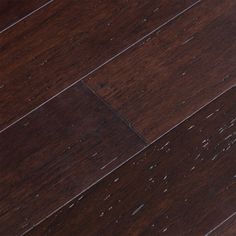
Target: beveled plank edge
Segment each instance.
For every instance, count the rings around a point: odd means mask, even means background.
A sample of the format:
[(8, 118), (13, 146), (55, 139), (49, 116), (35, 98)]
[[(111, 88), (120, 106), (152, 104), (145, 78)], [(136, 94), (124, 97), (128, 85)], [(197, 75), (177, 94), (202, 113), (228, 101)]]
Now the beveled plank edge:
[(0, 35), (1, 34), (5, 32), (16, 25), (17, 24), (26, 19), (27, 18), (28, 18), (35, 13), (47, 6), (53, 2), (54, 2), (54, 0), (50, 0), (44, 4), (36, 9), (27, 14), (23, 17), (11, 24), (6, 27), (0, 31)]
[[(132, 139), (126, 138), (125, 138), (126, 142), (126, 144), (130, 140), (134, 139), (135, 143), (132, 142), (133, 145), (128, 147), (127, 145), (124, 146), (129, 148), (128, 149), (128, 154), (126, 153), (126, 149), (121, 149), (123, 147), (119, 147), (119, 141), (118, 144), (118, 149), (117, 149), (120, 153), (120, 150), (121, 150), (125, 158), (128, 158), (147, 145), (147, 143), (137, 135), (137, 133), (133, 130), (115, 113), (100, 99), (83, 83), (82, 82), (78, 83), (77, 87), (83, 91), (86, 96), (84, 100), (87, 107), (91, 102), (91, 104), (95, 103), (97, 106), (102, 108), (106, 115), (104, 116), (103, 114), (103, 117), (108, 121), (108, 125), (112, 121), (111, 125), (110, 125), (105, 128), (107, 134), (107, 130), (108, 130), (108, 134), (110, 133), (108, 129), (116, 126), (119, 128), (115, 129), (116, 133), (118, 132), (119, 136), (122, 137), (127, 137), (125, 136), (119, 135), (121, 134), (127, 135), (132, 137)], [(92, 186), (98, 182), (103, 178), (103, 176), (99, 177), (98, 178), (97, 175), (95, 180), (92, 179), (91, 183), (86, 185), (88, 186), (85, 189), (83, 186), (83, 190), (78, 193), (75, 196), (74, 194), (67, 198), (68, 200), (64, 202), (62, 206), (66, 205), (67, 203), (71, 201), (78, 196), (89, 189)], [(43, 221), (48, 218), (46, 213), (44, 216), (40, 215), (35, 221), (37, 226), (38, 225), (37, 221), (39, 218), (39, 222)], [(56, 210), (52, 210), (50, 214), (51, 210), (48, 211), (50, 215), (58, 211), (61, 207), (59, 203), (58, 205), (57, 203)], [(109, 165), (112, 162), (110, 161), (100, 168), (100, 169), (104, 169), (104, 167)], [(104, 143), (103, 137), (107, 137), (103, 135), (99, 138), (101, 143)], [(63, 94), (64, 99), (67, 95), (71, 98), (71, 94), (69, 90), (69, 94)], [(113, 172), (113, 168), (116, 169), (116, 164), (111, 169), (108, 173), (109, 173)], [(126, 160), (121, 160), (119, 165), (123, 164)], [(96, 128), (99, 126), (100, 122), (96, 122)], [(19, 232), (17, 233), (24, 236), (24, 231), (23, 233)], [(31, 115), (30, 119), (34, 122), (34, 120)], [(74, 100), (74, 94), (72, 94), (72, 100)], [(40, 115), (41, 111), (40, 110), (37, 114), (39, 113), (39, 117), (41, 117)], [(44, 109), (42, 114), (44, 118), (44, 113), (45, 109)], [(107, 146), (107, 150), (111, 150), (108, 148), (111, 146)], [(112, 141), (117, 141), (117, 138)], [(81, 116), (84, 116), (83, 112)], [(91, 148), (91, 145), (87, 147)], [(68, 110), (67, 108), (63, 110)], [(32, 228), (35, 226), (33, 224)], [(113, 133), (111, 133), (112, 135), (113, 137)], [(116, 135), (114, 136), (119, 137)], [(91, 116), (88, 117), (91, 118)], [(55, 130), (54, 127), (53, 130)], [(63, 138), (63, 136), (60, 137)], [(132, 150), (132, 152), (129, 151)], [(125, 131), (124, 133), (122, 132)]]
[[(87, 191), (92, 188), (96, 185), (98, 184), (106, 178), (115, 171), (116, 171), (132, 159), (139, 155), (140, 153), (144, 152), (153, 144), (165, 136), (179, 126), (185, 122), (190, 119), (202, 110), (204, 109), (212, 103), (214, 102), (226, 93), (230, 92), (231, 90), (235, 90), (236, 93), (236, 84), (235, 84), (221, 93), (217, 96), (190, 115), (170, 129), (150, 143), (131, 156), (129, 158), (109, 172), (101, 178), (99, 179), (87, 188), (82, 191), (82, 192), (71, 199), (54, 211), (52, 212), (46, 217), (30, 228), (22, 234), (20, 235), (24, 236), (27, 234), (46, 220), (51, 217), (63, 208), (71, 204), (74, 200), (78, 198), (82, 195)], [(208, 232), (208, 234), (204, 235), (207, 236), (214, 231), (219, 228), (222, 224), (222, 221), (219, 226)], [(225, 222), (228, 218), (227, 219), (223, 222)], [(231, 215), (230, 218), (232, 217)]]
[[(144, 41), (153, 34), (154, 34), (161, 29), (174, 21), (185, 13), (192, 9), (194, 7), (204, 1), (202, 0), (198, 0), (192, 4), (188, 7), (183, 10), (156, 28), (133, 43), (128, 46), (124, 49), (119, 52), (106, 61), (95, 68), (71, 84), (42, 103), (33, 109), (11, 123), (4, 128), (0, 130), (0, 134), (2, 133), (12, 126), (13, 126), (20, 121), (29, 115), (43, 106), (58, 96), (77, 84), (78, 83), (83, 80), (90, 76), (97, 71), (117, 58), (130, 49), (134, 47), (141, 42)], [(53, 1), (55, 0), (50, 0)]]
[(228, 217), (221, 222), (208, 232), (204, 235), (207, 236), (214, 235), (214, 233), (218, 233), (216, 231), (220, 229), (225, 224), (235, 216), (236, 216), (236, 211), (233, 213)]
[(83, 81), (80, 81), (82, 85), (94, 95), (99, 101), (105, 105), (108, 109), (109, 110), (126, 126), (132, 132), (143, 142), (145, 146), (149, 144), (147, 139), (140, 133), (139, 134), (138, 130), (133, 127), (131, 122), (130, 122), (125, 118), (116, 110), (101, 97), (82, 80)]

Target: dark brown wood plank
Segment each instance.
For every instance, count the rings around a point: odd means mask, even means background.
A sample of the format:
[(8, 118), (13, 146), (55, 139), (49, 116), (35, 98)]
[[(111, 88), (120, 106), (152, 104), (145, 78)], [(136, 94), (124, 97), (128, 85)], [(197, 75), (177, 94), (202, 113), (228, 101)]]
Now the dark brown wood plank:
[(108, 64), (86, 80), (87, 84), (100, 96), (132, 124), (147, 139), (151, 142), (200, 108), (221, 93), (236, 83), (236, 1), (207, 0), (202, 2), (165, 27), (159, 32), (152, 35), (134, 48), (131, 49), (111, 63)]
[(111, 0), (92, 1), (84, 0), (67, 0), (63, 1), (59, 0), (52, 3), (45, 9), (40, 10), (24, 21), (17, 24), (14, 28), (0, 35), (0, 129), (4, 129), (9, 125), (62, 90), (117, 54), (148, 33), (174, 17), (197, 1), (198, 0), (158, 0), (150, 0), (146, 1), (140, 0), (119, 0), (115, 1)]
[(217, 225), (211, 230), (205, 235), (207, 236), (234, 236), (236, 233), (236, 210), (235, 212), (221, 222)]
[(86, 189), (126, 160), (144, 146), (144, 142), (118, 118), (93, 94), (80, 84), (78, 84), (41, 108), (5, 131), (0, 136), (0, 235), (18, 235), (24, 232), (49, 214)]
[(40, 8), (42, 7), (49, 2), (51, 1), (49, 0), (1, 0), (0, 3), (0, 33), (4, 32), (7, 29), (13, 25), (18, 21)]
[[(236, 212), (236, 194), (235, 189), (236, 177), (236, 89), (235, 87), (213, 102), (144, 150), (83, 194), (70, 202), (32, 230), (28, 235), (194, 235), (204, 235), (217, 225)], [(235, 235), (235, 228), (231, 227)]]

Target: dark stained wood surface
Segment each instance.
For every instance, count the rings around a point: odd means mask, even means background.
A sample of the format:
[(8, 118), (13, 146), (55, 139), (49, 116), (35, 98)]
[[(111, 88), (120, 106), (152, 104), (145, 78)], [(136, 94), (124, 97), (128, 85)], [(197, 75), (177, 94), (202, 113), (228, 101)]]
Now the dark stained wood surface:
[[(214, 228), (223, 229), (224, 222), (232, 223), (236, 210), (236, 194), (235, 190), (236, 176), (236, 88), (233, 88), (157, 141), (90, 189), (82, 195), (76, 198), (32, 230), (28, 235), (159, 235), (199, 235), (210, 234)], [(236, 225), (231, 223), (231, 227), (222, 232), (231, 232), (236, 235)]]
[[(168, 1), (112, 0), (91, 1), (83, 0), (48, 0), (16, 1), (2, 0), (0, 4), (0, 235), (7, 236), (26, 234), (33, 235), (209, 235), (236, 235), (236, 194), (235, 190), (236, 176), (236, 88), (232, 89), (182, 123), (185, 119), (236, 83), (236, 2), (231, 0), (172, 0)], [(159, 137), (157, 141), (140, 152), (146, 145)]]
[(28, 15), (47, 4), (51, 0), (1, 0), (0, 3), (0, 33), (4, 32), (4, 31), (12, 26), (17, 22)]
[(211, 230), (205, 235), (207, 236), (234, 236), (236, 233), (236, 210), (235, 212), (221, 222), (217, 225)]
[(120, 0), (116, 1), (110, 0), (95, 1), (81, 0), (58, 0), (50, 4), (45, 8), (33, 14), (30, 19), (26, 19), (7, 31), (0, 35), (0, 130), (5, 128), (59, 92), (120, 52), (142, 37), (182, 12), (198, 0), (162, 0), (158, 1), (152, 0), (147, 1), (139, 0)]
[(86, 79), (87, 84), (101, 97), (124, 117), (147, 139), (151, 142), (203, 106), (218, 95), (236, 83), (236, 1), (228, 0), (223, 1), (219, 0), (205, 0), (188, 11), (174, 21), (167, 25), (133, 48)]
[(0, 235), (19, 235), (34, 225), (71, 199), (82, 192), (112, 170), (129, 158), (144, 146), (144, 142), (124, 123), (93, 94), (80, 83), (41, 108), (5, 131), (0, 136)]

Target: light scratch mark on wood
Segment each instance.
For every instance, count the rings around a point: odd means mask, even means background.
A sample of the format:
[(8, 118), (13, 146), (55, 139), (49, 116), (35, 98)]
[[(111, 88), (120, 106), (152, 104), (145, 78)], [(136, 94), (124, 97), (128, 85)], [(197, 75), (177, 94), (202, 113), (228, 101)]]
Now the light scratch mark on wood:
[(117, 157), (116, 157), (102, 167), (101, 166), (100, 170), (106, 169), (105, 168), (117, 159)]
[(191, 37), (182, 43), (182, 45), (184, 45), (188, 43), (194, 39), (194, 36)]
[(195, 126), (196, 125), (192, 125), (187, 129), (189, 130), (193, 129)]
[(209, 119), (212, 115), (213, 117), (214, 113), (209, 114), (206, 118), (207, 119)]
[(136, 215), (144, 206), (144, 204), (142, 204), (132, 212), (132, 216)]
[(163, 145), (160, 149), (161, 150), (162, 150), (171, 143), (168, 141), (169, 142), (165, 142), (167, 143)]
[(112, 182), (116, 182), (115, 183), (119, 181), (119, 178), (117, 178)]

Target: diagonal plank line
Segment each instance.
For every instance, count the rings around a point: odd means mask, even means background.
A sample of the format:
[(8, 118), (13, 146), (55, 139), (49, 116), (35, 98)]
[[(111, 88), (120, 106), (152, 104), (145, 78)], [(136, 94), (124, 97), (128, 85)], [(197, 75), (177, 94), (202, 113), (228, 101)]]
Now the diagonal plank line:
[(230, 219), (236, 215), (236, 212), (235, 212), (232, 214), (220, 223), (215, 227), (209, 231), (209, 232), (204, 235), (207, 236), (208, 236), (218, 229), (223, 225), (225, 224), (223, 223), (225, 223)]
[(43, 8), (52, 3), (54, 0), (50, 0), (50, 1), (44, 4), (38, 8), (34, 10), (28, 14), (21, 18), (15, 22), (11, 24), (2, 30), (0, 31), (0, 35), (1, 34), (8, 30), (14, 26), (27, 18)]
[(17, 119), (10, 124), (8, 125), (0, 131), (0, 135), (2, 133), (9, 128), (17, 123), (21, 120), (40, 108), (67, 90), (75, 85), (80, 81), (86, 78), (103, 67), (107, 64), (111, 62), (131, 48), (135, 46), (142, 41), (146, 39), (159, 30), (173, 21), (191, 9), (195, 6), (202, 2), (202, 0), (199, 0), (194, 3), (168, 20), (167, 21), (156, 28), (130, 45), (126, 48), (121, 51), (117, 54), (112, 57), (91, 71), (62, 90), (54, 95), (50, 98), (21, 117)]
[[(36, 227), (59, 211), (64, 207), (69, 204), (73, 201), (80, 196), (82, 198), (83, 198), (83, 194), (91, 188), (98, 184), (104, 179), (112, 173), (123, 166), (132, 159), (136, 157), (138, 155), (143, 152), (156, 142), (165, 136), (170, 132), (188, 120), (199, 112), (203, 109), (208, 106), (219, 98), (224, 94), (230, 91), (231, 89), (236, 88), (236, 86), (234, 85), (220, 94), (216, 97), (211, 100), (200, 108), (188, 116), (180, 122), (178, 123), (170, 129), (154, 140), (149, 144), (145, 146), (137, 152), (129, 157), (129, 158), (122, 163), (117, 166), (112, 170), (99, 179), (97, 180), (92, 184), (86, 188), (78, 194), (69, 200), (53, 211), (47, 216), (35, 224), (23, 233), (22, 232), (21, 236), (25, 236), (27, 234)], [(204, 235), (207, 236), (209, 235)]]
[(136, 128), (132, 126), (131, 122), (126, 118), (124, 117), (116, 110), (102, 98), (91, 88), (83, 81), (81, 81), (84, 87), (92, 93), (96, 98), (100, 100), (101, 104), (102, 103), (120, 120), (134, 133), (140, 138), (142, 142), (146, 145), (149, 143), (142, 134), (140, 134)]

